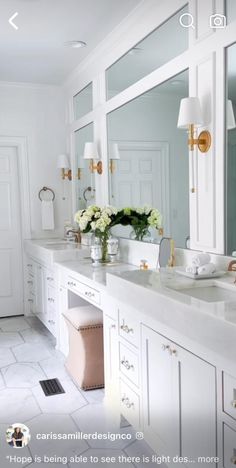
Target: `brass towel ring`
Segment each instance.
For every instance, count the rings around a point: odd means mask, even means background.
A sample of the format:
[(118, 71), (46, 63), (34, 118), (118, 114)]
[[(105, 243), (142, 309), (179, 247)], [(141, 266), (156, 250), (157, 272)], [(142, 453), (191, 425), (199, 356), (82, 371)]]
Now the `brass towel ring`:
[(55, 198), (55, 194), (53, 190), (47, 187), (44, 187), (39, 191), (38, 196), (41, 202), (42, 201), (43, 201), (41, 197), (41, 193), (43, 192), (50, 191), (52, 194), (52, 200), (53, 202)]

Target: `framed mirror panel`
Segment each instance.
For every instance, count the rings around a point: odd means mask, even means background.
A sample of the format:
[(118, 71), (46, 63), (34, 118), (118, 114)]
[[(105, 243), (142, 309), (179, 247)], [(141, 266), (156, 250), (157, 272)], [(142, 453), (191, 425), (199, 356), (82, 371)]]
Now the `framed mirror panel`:
[(75, 158), (77, 166), (78, 174), (78, 180), (76, 186), (76, 210), (87, 208), (86, 207), (94, 202), (95, 194), (95, 186), (94, 175), (90, 171), (89, 165), (89, 161), (84, 159), (84, 150), (86, 142), (93, 142), (94, 135), (93, 128), (93, 123), (91, 123), (86, 126), (81, 128), (74, 133), (75, 143)]
[[(184, 97), (188, 97), (188, 71), (184, 71), (165, 82), (110, 113), (107, 118), (108, 136), (109, 170), (110, 204), (119, 208), (128, 207), (140, 207), (144, 205), (150, 205), (160, 211), (163, 216), (164, 236), (173, 237), (177, 247), (185, 247), (189, 234), (189, 166), (187, 136), (184, 132), (177, 129), (177, 125), (180, 101)], [(116, 227), (116, 234), (125, 237), (132, 238), (130, 227)], [(158, 243), (160, 239), (156, 230), (150, 229), (149, 237), (145, 240)]]
[[(110, 67), (106, 70), (106, 91), (107, 99), (111, 98), (150, 73), (185, 51), (188, 47), (188, 28), (181, 26), (180, 21), (181, 16), (188, 12), (188, 7), (187, 5), (170, 18), (131, 49), (122, 57)], [(185, 21), (183, 16), (183, 22)]]

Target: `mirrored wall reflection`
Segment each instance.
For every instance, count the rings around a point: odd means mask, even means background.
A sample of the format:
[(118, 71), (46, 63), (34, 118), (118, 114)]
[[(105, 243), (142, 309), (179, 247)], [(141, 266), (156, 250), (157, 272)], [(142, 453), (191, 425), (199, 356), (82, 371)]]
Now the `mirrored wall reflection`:
[(226, 187), (226, 198), (227, 202), (226, 213), (226, 254), (231, 255), (236, 249), (236, 206), (235, 202), (236, 196), (236, 120), (235, 122), (236, 114), (236, 44), (234, 44), (227, 49), (227, 68), (226, 85), (228, 90), (226, 102), (226, 113), (227, 117), (226, 121), (227, 143), (227, 156)]
[[(110, 166), (110, 203), (120, 208), (130, 206), (138, 207), (147, 204), (159, 209), (163, 216), (164, 235), (173, 237), (177, 247), (185, 247), (189, 232), (189, 161), (187, 139), (187, 134), (177, 128), (180, 100), (188, 95), (188, 71), (185, 71), (116, 110), (108, 115), (108, 142)], [(120, 226), (116, 232), (123, 237), (130, 237), (130, 228)], [(159, 238), (156, 230), (151, 230), (151, 241), (158, 242)]]
[(85, 143), (89, 142), (93, 142), (93, 123), (90, 124), (80, 129), (75, 132), (75, 158), (77, 162), (78, 174), (78, 180), (76, 189), (76, 193), (77, 209), (83, 209), (94, 202), (95, 195), (95, 191), (94, 176), (90, 171), (89, 166), (89, 161), (84, 159), (84, 153)]
[(80, 118), (89, 112), (92, 111), (93, 107), (92, 88), (92, 83), (91, 83), (87, 86), (76, 95), (75, 95), (73, 99), (74, 111), (74, 119), (76, 120)]
[(106, 71), (107, 99), (109, 99), (136, 82), (156, 69), (183, 52), (188, 48), (188, 29), (182, 26), (179, 21), (181, 16), (189, 11), (187, 6), (178, 12), (130, 50), (120, 59), (109, 68)]
[(227, 0), (226, 3), (226, 9), (227, 23), (231, 23), (231, 22), (236, 20), (236, 1), (234, 0)]

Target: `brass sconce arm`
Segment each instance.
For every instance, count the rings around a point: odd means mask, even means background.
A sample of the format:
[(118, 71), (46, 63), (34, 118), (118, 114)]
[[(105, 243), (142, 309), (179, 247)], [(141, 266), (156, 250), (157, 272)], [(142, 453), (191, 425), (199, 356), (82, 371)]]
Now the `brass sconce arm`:
[(72, 172), (69, 168), (67, 172), (63, 167), (61, 170), (61, 174), (62, 180), (68, 179), (70, 182), (72, 179)]
[(205, 153), (210, 149), (211, 145), (211, 135), (209, 131), (202, 131), (196, 139), (194, 136), (195, 131), (194, 126), (194, 124), (190, 124), (189, 127), (189, 137), (188, 142), (190, 150), (190, 151), (194, 151), (194, 146), (197, 145), (198, 149), (203, 153)]
[(98, 161), (97, 164), (95, 161), (95, 164), (93, 159), (90, 160), (89, 168), (91, 173), (97, 172), (100, 176), (102, 174), (103, 170), (102, 161)]

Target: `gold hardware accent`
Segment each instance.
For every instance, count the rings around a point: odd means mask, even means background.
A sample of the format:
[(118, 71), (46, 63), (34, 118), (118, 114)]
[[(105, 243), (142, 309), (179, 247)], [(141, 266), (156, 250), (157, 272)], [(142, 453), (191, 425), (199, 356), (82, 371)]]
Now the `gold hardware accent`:
[(165, 235), (164, 234), (164, 229), (163, 228), (159, 228), (158, 230), (158, 234), (161, 236)]
[(191, 191), (191, 193), (195, 193), (196, 192), (195, 188), (192, 188)]
[(168, 262), (168, 266), (170, 267), (174, 267), (175, 265), (175, 247), (174, 240), (172, 239), (170, 239), (170, 249), (171, 247), (170, 257)]
[(190, 151), (194, 151), (194, 147), (196, 144), (200, 152), (205, 153), (210, 149), (211, 145), (211, 135), (209, 131), (205, 130), (201, 132), (197, 138), (194, 138), (194, 132), (195, 132), (194, 128), (194, 124), (190, 124), (192, 125), (189, 125), (189, 137), (188, 142), (190, 150)]
[(67, 170), (66, 172), (64, 168), (62, 168), (61, 171), (61, 176), (63, 180), (68, 179), (70, 182), (72, 179), (72, 172), (70, 168), (68, 171)]
[(111, 159), (110, 160), (109, 165), (109, 169), (111, 174), (115, 174), (114, 173), (116, 169), (116, 167), (115, 160)]
[(97, 172), (100, 176), (103, 172), (103, 168), (102, 161), (99, 161), (96, 163), (93, 162), (93, 159), (90, 160), (89, 168), (91, 173)]
[(77, 173), (77, 179), (80, 180), (81, 180), (82, 174), (82, 169), (80, 168), (78, 168)]

